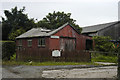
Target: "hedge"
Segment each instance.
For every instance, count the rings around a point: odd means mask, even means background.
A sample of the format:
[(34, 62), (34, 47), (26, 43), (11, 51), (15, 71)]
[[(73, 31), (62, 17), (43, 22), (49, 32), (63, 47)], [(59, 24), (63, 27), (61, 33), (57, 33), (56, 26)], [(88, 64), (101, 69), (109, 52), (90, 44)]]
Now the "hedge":
[(5, 60), (10, 60), (10, 57), (14, 55), (12, 54), (15, 54), (15, 51), (16, 45), (14, 41), (2, 41), (2, 59)]

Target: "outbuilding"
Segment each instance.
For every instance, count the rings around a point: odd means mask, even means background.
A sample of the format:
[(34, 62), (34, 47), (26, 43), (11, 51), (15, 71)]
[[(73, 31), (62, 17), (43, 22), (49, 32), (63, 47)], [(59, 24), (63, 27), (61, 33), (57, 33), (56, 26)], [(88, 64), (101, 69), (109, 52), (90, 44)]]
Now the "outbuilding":
[(67, 23), (57, 28), (59, 29), (52, 30), (40, 28), (34, 28), (28, 31), (17, 37), (16, 36), (16, 41), (17, 49), (16, 56), (17, 60), (28, 60), (45, 61), (90, 61), (91, 57), (90, 53), (84, 51), (87, 50), (88, 50), (92, 48), (93, 44), (92, 38), (90, 37), (79, 34), (77, 31), (71, 24)]
[(82, 27), (82, 34), (85, 35), (93, 37), (94, 36), (108, 36), (112, 38), (112, 40), (120, 40), (120, 21), (116, 21), (112, 22), (100, 24), (90, 26)]

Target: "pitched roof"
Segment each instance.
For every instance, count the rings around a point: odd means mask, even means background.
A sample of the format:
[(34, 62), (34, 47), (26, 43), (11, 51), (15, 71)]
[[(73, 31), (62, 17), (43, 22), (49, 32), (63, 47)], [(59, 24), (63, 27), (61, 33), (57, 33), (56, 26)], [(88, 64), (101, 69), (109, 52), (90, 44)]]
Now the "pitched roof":
[[(66, 23), (60, 27), (54, 30), (51, 30), (39, 28), (33, 28), (30, 30), (17, 37), (16, 38), (16, 39), (23, 38), (37, 37), (44, 36), (50, 36), (55, 33), (57, 32), (69, 24), (68, 22)], [(71, 27), (72, 27), (72, 26), (71, 25)]]
[(82, 28), (82, 32), (80, 33), (87, 33), (92, 32), (96, 32), (102, 29), (106, 28), (115, 24), (119, 22), (118, 21), (114, 21), (116, 22), (113, 22), (101, 24), (90, 26), (84, 27)]

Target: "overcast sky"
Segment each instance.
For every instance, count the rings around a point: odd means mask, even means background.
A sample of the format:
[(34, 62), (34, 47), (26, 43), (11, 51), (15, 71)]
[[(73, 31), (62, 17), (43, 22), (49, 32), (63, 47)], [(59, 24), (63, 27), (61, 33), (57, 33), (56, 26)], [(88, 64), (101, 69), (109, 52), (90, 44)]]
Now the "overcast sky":
[(80, 25), (81, 27), (93, 25), (98, 24), (110, 22), (117, 21), (118, 19), (118, 1), (120, 0), (29, 0), (29, 2), (26, 0), (1, 0), (0, 3), (1, 3), (0, 6), (1, 6), (0, 11), (0, 15), (4, 17), (5, 17), (3, 11), (6, 10), (10, 10), (10, 9), (15, 7), (16, 5), (18, 8), (18, 9), (22, 8), (24, 5), (26, 8), (25, 13), (27, 13), (29, 17), (30, 18), (34, 18), (40, 20), (44, 17), (49, 13), (52, 13), (54, 11), (64, 11), (66, 13), (70, 13), (72, 14), (71, 17), (76, 20), (76, 24)]

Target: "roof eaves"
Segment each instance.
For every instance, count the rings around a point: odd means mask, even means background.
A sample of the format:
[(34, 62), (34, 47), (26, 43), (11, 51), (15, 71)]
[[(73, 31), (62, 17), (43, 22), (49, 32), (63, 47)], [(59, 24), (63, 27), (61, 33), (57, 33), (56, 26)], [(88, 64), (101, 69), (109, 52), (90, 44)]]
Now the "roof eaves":
[(82, 32), (82, 34), (91, 33), (95, 33), (99, 31), (92, 31), (90, 32)]
[(106, 27), (99, 30), (100, 31), (106, 28), (110, 27), (119, 23), (119, 21), (116, 21), (116, 22)]

